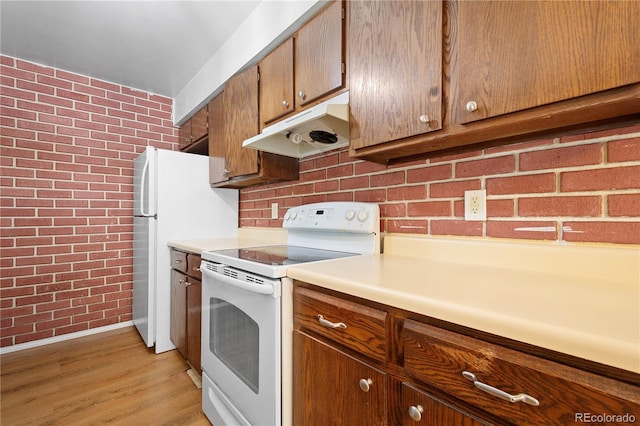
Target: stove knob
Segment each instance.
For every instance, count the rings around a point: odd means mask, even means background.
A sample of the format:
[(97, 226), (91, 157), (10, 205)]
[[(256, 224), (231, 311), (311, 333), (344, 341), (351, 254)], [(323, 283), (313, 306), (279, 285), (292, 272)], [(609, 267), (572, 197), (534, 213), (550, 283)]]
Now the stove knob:
[(354, 210), (348, 209), (345, 215), (346, 220), (348, 221), (352, 221), (355, 217), (356, 215)]
[(361, 210), (358, 214), (358, 221), (363, 222), (364, 222), (367, 220), (368, 216), (368, 212), (365, 210)]
[(290, 214), (288, 210), (285, 214), (284, 219), (284, 221), (288, 221), (290, 218)]
[(297, 216), (297, 212), (294, 210), (293, 210), (290, 212), (291, 220), (295, 220)]

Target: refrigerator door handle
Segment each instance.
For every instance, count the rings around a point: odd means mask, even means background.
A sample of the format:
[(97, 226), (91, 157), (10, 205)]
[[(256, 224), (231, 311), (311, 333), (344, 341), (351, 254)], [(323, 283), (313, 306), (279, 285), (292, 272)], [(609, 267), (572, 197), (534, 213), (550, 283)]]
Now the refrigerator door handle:
[(138, 216), (145, 217), (155, 217), (156, 215), (144, 211), (145, 193), (145, 187), (147, 186), (145, 183), (145, 178), (148, 172), (149, 164), (149, 160), (147, 159), (144, 164), (141, 176), (140, 189), (140, 215)]

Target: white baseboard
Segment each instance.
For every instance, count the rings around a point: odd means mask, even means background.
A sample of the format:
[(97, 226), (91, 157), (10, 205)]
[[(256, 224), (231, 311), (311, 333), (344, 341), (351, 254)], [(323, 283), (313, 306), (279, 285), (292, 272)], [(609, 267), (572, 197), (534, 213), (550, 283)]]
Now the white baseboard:
[(0, 348), (0, 355), (37, 347), (73, 339), (109, 331), (134, 325), (132, 321), (127, 321), (123, 322), (81, 331), (62, 335), (49, 338), (41, 339), (5, 347)]

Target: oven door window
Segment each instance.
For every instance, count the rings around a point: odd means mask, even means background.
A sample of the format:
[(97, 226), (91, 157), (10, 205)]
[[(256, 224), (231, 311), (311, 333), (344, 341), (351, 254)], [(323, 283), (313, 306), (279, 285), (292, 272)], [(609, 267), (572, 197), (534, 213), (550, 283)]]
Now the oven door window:
[(209, 347), (210, 351), (223, 363), (246, 385), (257, 395), (259, 391), (259, 329), (258, 324), (238, 307), (220, 298), (210, 298), (210, 305), (211, 321)]

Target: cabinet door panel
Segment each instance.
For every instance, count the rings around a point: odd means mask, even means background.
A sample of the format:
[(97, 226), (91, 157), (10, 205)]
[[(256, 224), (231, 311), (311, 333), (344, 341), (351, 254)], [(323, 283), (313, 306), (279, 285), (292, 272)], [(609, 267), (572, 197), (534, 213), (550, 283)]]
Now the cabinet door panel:
[(302, 27), (295, 37), (295, 87), (296, 105), (302, 106), (317, 99), (326, 94), (343, 86), (343, 75), (342, 71), (343, 57), (343, 34), (342, 1), (336, 1), (321, 12), (306, 25)]
[(350, 100), (350, 140), (352, 150), (394, 140), (405, 138), (440, 129), (442, 124), (442, 2), (432, 1), (379, 1), (373, 2), (353, 1), (348, 3), (349, 7), (348, 40), (347, 39)]
[(187, 302), (187, 296), (186, 285), (187, 275), (172, 269), (171, 276), (170, 327), (170, 340), (176, 345), (177, 349), (184, 358), (188, 356), (186, 331), (187, 329), (187, 314), (186, 310)]
[(225, 136), (225, 111), (223, 94), (220, 94), (211, 100), (208, 106), (209, 128), (209, 178), (211, 184), (222, 182), (228, 180), (226, 157), (227, 150)]
[(208, 110), (207, 105), (198, 111), (191, 119), (191, 135), (193, 141), (197, 141), (207, 136), (208, 134)]
[(259, 128), (258, 122), (259, 118), (258, 111), (258, 76), (257, 65), (231, 78), (227, 83), (224, 90), (225, 124), (225, 140), (227, 144), (227, 150), (226, 159), (229, 178), (259, 173), (258, 151), (241, 147), (243, 142), (247, 139), (258, 134)]
[(179, 135), (179, 150), (187, 146), (191, 143), (191, 119), (188, 120), (179, 127), (178, 137)]
[[(386, 385), (385, 374), (327, 345), (298, 332), (294, 332), (294, 397), (294, 424), (301, 426), (306, 425), (327, 426), (325, 425), (364, 426), (386, 425)], [(371, 379), (368, 392), (362, 390), (359, 383), (361, 379)]]
[[(452, 113), (454, 122), (465, 123), (568, 99), (640, 81), (640, 3), (633, 1), (595, 1), (591, 2), (551, 1), (466, 2), (458, 2), (458, 67), (452, 74), (452, 83), (454, 104)], [(477, 104), (477, 111), (468, 111), (466, 107), (471, 100)]]
[(260, 124), (268, 123), (288, 113), (292, 112), (294, 108), (293, 77), (293, 38), (288, 39), (268, 55), (259, 63), (260, 81)]
[(188, 352), (188, 359), (192, 366), (200, 372), (201, 368), (201, 299), (202, 285), (200, 280), (193, 278), (188, 278), (189, 285), (186, 290), (187, 327), (186, 336)]
[(447, 426), (481, 426), (483, 423), (456, 409), (409, 385), (403, 383), (402, 388), (402, 426), (432, 425)]

